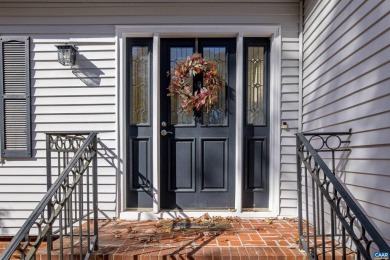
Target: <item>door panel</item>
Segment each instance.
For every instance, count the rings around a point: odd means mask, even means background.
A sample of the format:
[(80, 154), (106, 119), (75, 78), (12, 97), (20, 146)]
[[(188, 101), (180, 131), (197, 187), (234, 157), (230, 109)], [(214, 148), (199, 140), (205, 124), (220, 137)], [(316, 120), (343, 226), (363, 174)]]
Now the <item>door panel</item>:
[(201, 187), (201, 191), (228, 191), (227, 179), (228, 175), (227, 158), (228, 152), (227, 142), (229, 141), (226, 139), (201, 139), (201, 145), (202, 165), (201, 178), (202, 182)]
[[(168, 134), (161, 137), (161, 207), (166, 209), (205, 208), (234, 208), (234, 146), (235, 118), (234, 111), (235, 55), (235, 39), (161, 39), (161, 103), (160, 116), (162, 123), (161, 129), (167, 130)], [(167, 96), (167, 90), (170, 80), (169, 71), (175, 68), (177, 60), (183, 60), (192, 55), (197, 50), (204, 57), (217, 63), (219, 75), (224, 79), (225, 83), (217, 104), (212, 110), (186, 114), (181, 111), (179, 100)], [(193, 87), (203, 84), (201, 74), (189, 79)]]
[(266, 147), (267, 149), (266, 140), (263, 138), (248, 138), (246, 143), (247, 153), (246, 162), (247, 168), (245, 177), (245, 191), (253, 192), (254, 191), (260, 191), (266, 188), (266, 166), (265, 160), (261, 160), (267, 155)]
[(151, 174), (150, 170), (148, 169), (149, 163), (150, 143), (150, 139), (133, 138), (130, 140), (132, 149), (131, 152), (131, 157), (130, 161), (132, 177), (130, 181), (131, 181), (130, 187), (135, 190), (141, 189), (141, 188), (145, 189), (149, 189), (150, 182), (151, 178), (150, 174)]
[[(195, 139), (168, 139), (169, 147), (169, 153), (168, 151), (169, 161), (168, 171), (169, 177), (169, 191), (172, 192), (186, 192), (195, 192), (195, 164), (196, 160), (195, 155)], [(186, 162), (186, 164), (180, 163), (181, 162)]]

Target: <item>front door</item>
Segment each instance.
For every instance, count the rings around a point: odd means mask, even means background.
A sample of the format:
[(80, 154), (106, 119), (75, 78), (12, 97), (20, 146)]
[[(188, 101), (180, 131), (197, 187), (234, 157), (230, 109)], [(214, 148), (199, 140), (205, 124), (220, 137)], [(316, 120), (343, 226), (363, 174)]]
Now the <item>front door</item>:
[[(234, 174), (235, 152), (235, 65), (236, 40), (232, 38), (220, 38), (216, 39), (207, 38), (185, 39), (161, 39), (160, 105), (161, 141), (160, 147), (161, 161), (160, 169), (161, 187), (161, 209), (179, 209), (234, 208), (235, 178)], [(180, 108), (180, 100), (167, 96), (168, 92), (167, 88), (171, 80), (171, 71), (176, 67), (177, 61), (183, 60), (192, 55), (196, 52), (200, 53), (202, 57), (217, 63), (218, 73), (223, 80), (223, 85), (216, 105), (209, 111), (204, 110), (194, 114), (194, 112), (186, 113)], [(203, 83), (202, 77), (196, 76), (192, 78), (193, 90)]]
[[(243, 208), (251, 210), (255, 208), (268, 209), (268, 171), (269, 129), (270, 122), (269, 109), (269, 55), (270, 47), (268, 38), (244, 38), (243, 64), (237, 64), (243, 68), (242, 89), (236, 88), (236, 38), (207, 38), (161, 39), (160, 57), (155, 57), (160, 66), (160, 89), (152, 85), (153, 38), (128, 38), (126, 46), (126, 72), (126, 134), (127, 138), (126, 153), (126, 178), (127, 186), (126, 207), (130, 209), (151, 208), (154, 203), (160, 203), (161, 209), (232, 209), (235, 204), (235, 194), (241, 194)], [(204, 110), (195, 114), (182, 111), (179, 100), (167, 96), (171, 77), (169, 73), (176, 65), (177, 61), (183, 60), (197, 52), (205, 58), (217, 64), (218, 74), (223, 80), (223, 86), (216, 105), (209, 111)], [(159, 141), (153, 138), (153, 118), (160, 118), (159, 123), (161, 132), (159, 153), (153, 150), (153, 142)], [(153, 180), (152, 159), (156, 154), (160, 154), (160, 180)], [(156, 90), (160, 96), (159, 115), (152, 114), (152, 109), (155, 105), (150, 100)], [(194, 90), (203, 84), (201, 75), (197, 74), (190, 81)], [(235, 140), (236, 121), (243, 125), (237, 126), (243, 139)], [(242, 186), (235, 192), (235, 176), (242, 180)], [(235, 170), (235, 162), (241, 160), (244, 169)], [(236, 106), (242, 104), (240, 115), (236, 115)], [(238, 101), (235, 94), (237, 89), (243, 94)], [(235, 148), (236, 142), (240, 145), (239, 150)], [(160, 183), (158, 188), (152, 183)]]

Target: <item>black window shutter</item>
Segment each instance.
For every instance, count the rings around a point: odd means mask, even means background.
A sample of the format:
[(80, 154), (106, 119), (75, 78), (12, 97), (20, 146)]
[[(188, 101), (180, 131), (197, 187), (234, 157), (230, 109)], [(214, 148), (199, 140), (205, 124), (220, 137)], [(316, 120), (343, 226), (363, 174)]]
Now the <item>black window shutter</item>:
[(0, 36), (0, 45), (1, 49), (0, 58), (0, 84), (1, 98), (0, 102), (1, 128), (1, 157), (7, 158), (26, 157), (31, 157), (31, 133), (30, 110), (30, 68), (29, 45), (29, 37), (23, 36)]

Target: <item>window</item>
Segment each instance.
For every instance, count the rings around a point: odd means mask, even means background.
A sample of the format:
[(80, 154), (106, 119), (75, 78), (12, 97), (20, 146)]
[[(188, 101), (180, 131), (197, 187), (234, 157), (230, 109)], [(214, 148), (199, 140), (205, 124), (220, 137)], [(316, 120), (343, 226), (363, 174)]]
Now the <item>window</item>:
[(266, 126), (267, 124), (267, 91), (266, 81), (267, 75), (267, 57), (269, 50), (269, 46), (268, 39), (260, 38), (245, 38), (245, 60), (246, 76), (245, 80), (246, 84), (246, 124), (256, 126)]
[(26, 157), (31, 157), (31, 137), (30, 114), (30, 84), (29, 51), (29, 37), (23, 36), (12, 36), (8, 37), (4, 36), (0, 38), (0, 89), (1, 93), (0, 106), (1, 120), (0, 124), (1, 130), (1, 157), (7, 158)]
[(128, 79), (129, 83), (130, 109), (130, 125), (150, 125), (150, 97), (151, 75), (151, 48), (152, 40), (149, 38), (139, 38), (135, 39), (127, 39), (128, 63), (129, 75)]

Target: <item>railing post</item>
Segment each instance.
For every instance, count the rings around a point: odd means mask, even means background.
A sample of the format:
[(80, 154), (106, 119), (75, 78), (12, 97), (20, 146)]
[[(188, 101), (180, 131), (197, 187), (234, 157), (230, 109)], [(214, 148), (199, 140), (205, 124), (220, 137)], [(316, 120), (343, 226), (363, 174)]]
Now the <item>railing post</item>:
[(51, 158), (50, 141), (50, 134), (46, 134), (46, 164), (47, 182), (47, 190), (49, 190), (51, 186), (52, 181), (51, 180)]
[(298, 137), (296, 137), (296, 150), (297, 170), (297, 181), (298, 201), (298, 219), (299, 243), (299, 247), (302, 248), (301, 238), (303, 237), (303, 229), (302, 210), (302, 175), (301, 160), (299, 154), (299, 150), (301, 145), (300, 141)]
[[(50, 142), (51, 136), (50, 134), (46, 134), (46, 164), (47, 184), (47, 190), (48, 192), (52, 184), (52, 174), (51, 167), (52, 169), (51, 160), (51, 151)], [(47, 257), (49, 260), (51, 259), (52, 241), (52, 226), (48, 232), (47, 239)], [(48, 220), (49, 219), (50, 219), (52, 213), (51, 202), (47, 207)]]
[(93, 179), (93, 202), (94, 222), (94, 232), (95, 240), (94, 247), (94, 251), (98, 251), (98, 198), (97, 171), (97, 135), (96, 135), (93, 142), (93, 149), (95, 152), (93, 159), (92, 167), (93, 167), (92, 171)]

